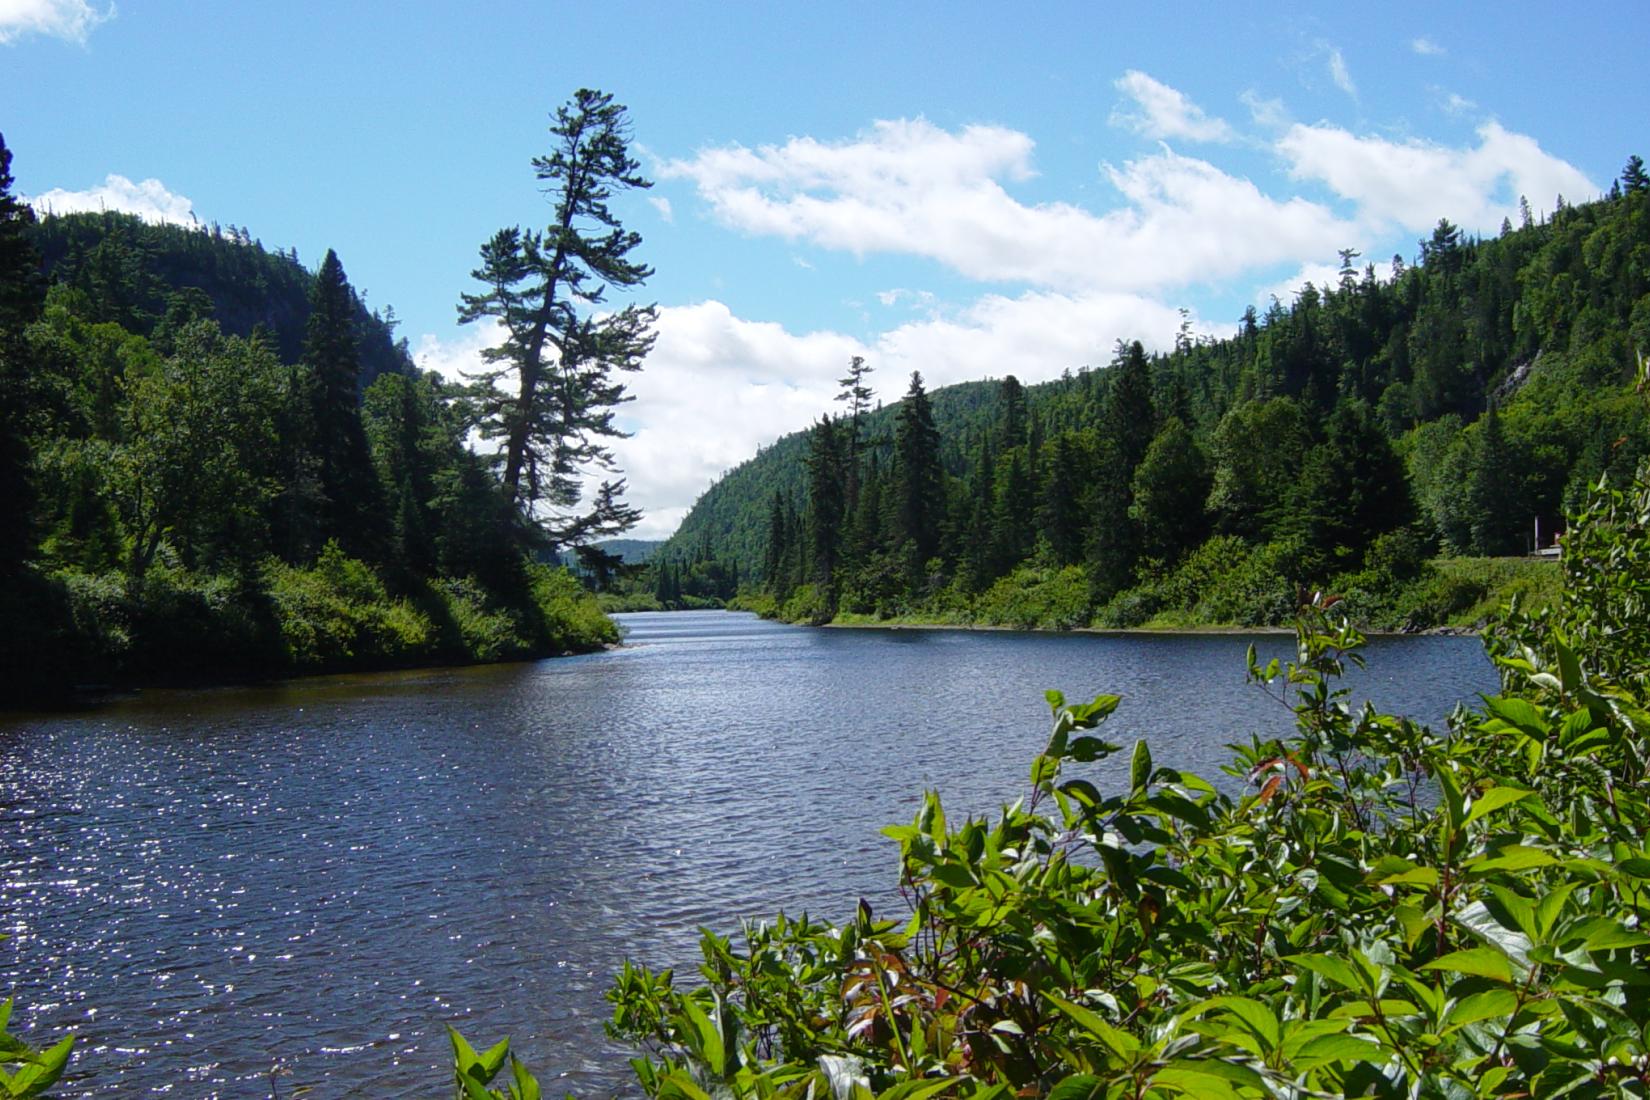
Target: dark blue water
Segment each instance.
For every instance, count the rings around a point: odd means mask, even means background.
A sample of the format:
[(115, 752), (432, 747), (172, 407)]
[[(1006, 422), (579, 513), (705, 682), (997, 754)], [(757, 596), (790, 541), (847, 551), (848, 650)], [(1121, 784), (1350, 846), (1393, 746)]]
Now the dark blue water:
[[(801, 629), (723, 612), (623, 616), (630, 644), (612, 653), (528, 664), (314, 679), (270, 687), (146, 693), (81, 715), (0, 718), (0, 931), (0, 992), (15, 991), (23, 1034), (42, 1045), (68, 1028), (82, 1036), (65, 1095), (267, 1096), (272, 1072), (284, 1097), (307, 1085), (316, 1096), (439, 1094), (445, 1079), (446, 1023), (488, 1044), (506, 1033), (551, 1087), (603, 1093), (625, 1086), (627, 1053), (602, 1038), (607, 979), (626, 956), (655, 966), (691, 961), (699, 924), (732, 933), (741, 917), (805, 909), (837, 920), (862, 896), (889, 908), (898, 851), (877, 829), (913, 816), (924, 788), (939, 789), (953, 819), (1024, 795), (1029, 761), (1047, 739), (1046, 687), (1083, 699), (1105, 690), (1126, 696), (1106, 732), (1116, 742), (1149, 737), (1157, 762), (1216, 775), (1228, 742), (1289, 729), (1290, 714), (1243, 680), (1245, 646), (1285, 656), (1293, 642), (1282, 636), (1115, 636)], [(1432, 721), (1495, 680), (1475, 639), (1423, 637), (1374, 640), (1357, 690), (1387, 708)], [(1085, 773), (1102, 786), (1122, 782), (1128, 754)]]

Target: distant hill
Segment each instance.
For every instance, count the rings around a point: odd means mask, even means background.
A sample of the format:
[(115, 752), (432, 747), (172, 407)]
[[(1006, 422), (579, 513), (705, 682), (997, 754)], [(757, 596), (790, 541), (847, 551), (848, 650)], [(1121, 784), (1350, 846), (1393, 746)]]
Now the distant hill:
[[(676, 532), (662, 544), (662, 554), (676, 560), (690, 560), (707, 542), (712, 555), (735, 562), (743, 576), (758, 574), (767, 540), (768, 509), (774, 493), (789, 494), (801, 505), (806, 475), (807, 431), (798, 431), (785, 435), (725, 474), (700, 496)], [(946, 386), (930, 393), (936, 424), (942, 436), (942, 459), (952, 474), (961, 474), (965, 457), (975, 437), (988, 429), (994, 415), (998, 383), (992, 379)], [(881, 460), (886, 461), (893, 434), (899, 399), (908, 385), (908, 378), (873, 378), (871, 382), (880, 382), (883, 406), (868, 414), (866, 432)]]
[[(616, 554), (626, 565), (643, 564), (650, 560), (664, 543), (664, 540), (621, 538), (601, 540), (593, 544), (597, 548), (609, 554)], [(570, 561), (574, 559), (574, 551), (568, 551), (563, 556)]]
[[(85, 290), (101, 320), (117, 322), (129, 331), (148, 337), (165, 316), (170, 296), (193, 289), (210, 299), (213, 317), (226, 333), (244, 337), (261, 328), (272, 336), (280, 359), (292, 363), (300, 357), (314, 276), (293, 252), (269, 251), (243, 229), (149, 224), (132, 215), (108, 212), (46, 216), (27, 230), (51, 280)], [(356, 296), (355, 307), (362, 390), (382, 373), (412, 374), (414, 367), (404, 340), (395, 339), (393, 314), (370, 312)]]

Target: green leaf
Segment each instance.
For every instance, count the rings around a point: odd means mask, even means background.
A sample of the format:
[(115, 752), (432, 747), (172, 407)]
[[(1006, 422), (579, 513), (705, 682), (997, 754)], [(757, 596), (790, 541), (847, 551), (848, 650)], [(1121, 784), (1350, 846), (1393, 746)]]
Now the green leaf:
[(1060, 768), (1060, 761), (1056, 757), (1045, 754), (1040, 754), (1034, 759), (1030, 774), (1032, 785), (1037, 788), (1043, 788), (1058, 775)]
[(1535, 740), (1545, 741), (1551, 729), (1541, 709), (1521, 698), (1508, 696), (1488, 696), (1483, 699), (1487, 709), (1498, 718)]
[(1344, 959), (1327, 955), (1292, 955), (1286, 957), (1286, 961), (1311, 971), (1351, 992), (1369, 992), (1367, 984), (1357, 970)]
[(1251, 998), (1227, 995), (1211, 998), (1196, 1006), (1192, 1011), (1202, 1013), (1219, 1010), (1231, 1015), (1237, 1019), (1260, 1040), (1264, 1051), (1270, 1051), (1278, 1045), (1280, 1038), (1279, 1022), (1273, 1011), (1264, 1004)]
[(960, 1083), (961, 1078), (947, 1077), (932, 1081), (921, 1078), (906, 1079), (886, 1090), (878, 1096), (878, 1100), (927, 1100)]
[(511, 1070), (514, 1083), (512, 1093), (512, 1100), (541, 1100), (542, 1095), (540, 1086), (536, 1079), (518, 1059), (511, 1058)]
[(1143, 789), (1147, 786), (1152, 769), (1152, 759), (1148, 746), (1144, 740), (1139, 740), (1135, 747), (1131, 763), (1131, 789), (1138, 791)]
[(1091, 1074), (1074, 1074), (1064, 1078), (1055, 1084), (1046, 1095), (1046, 1100), (1102, 1100), (1107, 1094), (1107, 1085), (1105, 1079)]
[(1552, 865), (1560, 861), (1555, 856), (1544, 850), (1517, 844), (1504, 846), (1493, 853), (1468, 859), (1462, 866), (1468, 877), (1478, 877), (1497, 872), (1514, 872)]
[(1367, 1061), (1373, 1063), (1386, 1060), (1386, 1050), (1380, 1043), (1343, 1034), (1330, 1034), (1314, 1038), (1303, 1044), (1292, 1060), (1297, 1069), (1311, 1069), (1331, 1062), (1350, 1061)]
[(1125, 1061), (1132, 1061), (1140, 1048), (1140, 1043), (1135, 1037), (1114, 1027), (1093, 1011), (1046, 991), (1043, 996), (1065, 1015), (1104, 1044)]
[(1504, 807), (1531, 795), (1534, 792), (1507, 786), (1494, 786), (1481, 793), (1473, 802), (1463, 824), (1468, 825)]
[(1497, 988), (1476, 993), (1461, 999), (1446, 1014), (1444, 1024), (1447, 1033), (1486, 1019), (1510, 1016), (1518, 1009), (1518, 996), (1510, 989)]
[[(1222, 1066), (1226, 1064), (1213, 1060), (1206, 1061), (1178, 1060), (1159, 1069), (1151, 1078), (1151, 1085), (1156, 1089), (1171, 1088), (1188, 1097), (1212, 1100), (1241, 1100), (1242, 1095), (1232, 1085), (1227, 1077), (1209, 1067)], [(1257, 1074), (1256, 1088), (1261, 1083)]]
[(1063, 693), (1057, 690), (1050, 689), (1045, 691), (1045, 698), (1049, 705), (1052, 713), (1057, 714), (1065, 705), (1065, 699)]
[(1371, 885), (1416, 885), (1430, 888), (1439, 884), (1440, 876), (1436, 869), (1418, 866), (1407, 860), (1394, 856), (1386, 856), (1379, 860), (1365, 879)]
[(1512, 962), (1505, 954), (1491, 947), (1483, 946), (1475, 948), (1453, 952), (1425, 964), (1420, 968), (1426, 970), (1444, 970), (1472, 976), (1481, 977), (1508, 984), (1514, 982), (1514, 970)]
[(1558, 661), (1561, 673), (1563, 690), (1567, 694), (1576, 691), (1582, 684), (1582, 676), (1579, 662), (1575, 653), (1567, 644), (1562, 634), (1555, 630), (1552, 635), (1551, 639)]

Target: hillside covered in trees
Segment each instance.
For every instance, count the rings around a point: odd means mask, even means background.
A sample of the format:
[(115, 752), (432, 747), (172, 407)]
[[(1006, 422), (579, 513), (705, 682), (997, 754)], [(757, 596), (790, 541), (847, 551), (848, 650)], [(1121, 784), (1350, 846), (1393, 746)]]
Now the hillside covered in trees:
[(543, 546), (469, 436), (478, 420), (474, 391), (415, 370), (391, 314), (368, 311), (331, 250), (311, 272), (291, 253), (269, 252), (244, 231), (152, 225), (122, 213), (38, 218), (10, 194), (10, 152), (0, 143), (0, 619), (1, 702), (60, 694), (73, 685), (223, 677), (514, 657), (594, 648), (617, 639), (616, 630), (568, 573), (532, 562)]
[(842, 381), (841, 410), (769, 447), (706, 491), (658, 561), (718, 560), (759, 583), (746, 604), (787, 618), (820, 622), (857, 616), (1064, 627), (1286, 622), (1304, 590), (1328, 586), (1377, 626), (1431, 625), (1474, 606), (1493, 579), (1545, 590), (1556, 577), (1546, 563), (1470, 561), (1526, 554), (1549, 542), (1593, 482), (1625, 476), (1650, 449), (1645, 413), (1630, 393), (1636, 353), (1650, 347), (1650, 181), (1636, 155), (1606, 198), (1505, 224), (1494, 239), (1474, 239), (1442, 220), (1411, 261), (1393, 256), (1390, 278), (1348, 250), (1335, 286), (1303, 288), (1293, 303), (1246, 311), (1233, 337), (1195, 340), (1185, 325), (1168, 354), (1148, 355), (1138, 343), (1116, 347), (1109, 365), (1026, 387), (1013, 378), (927, 391), (915, 375), (896, 404), (876, 409), (870, 364), (855, 361)]

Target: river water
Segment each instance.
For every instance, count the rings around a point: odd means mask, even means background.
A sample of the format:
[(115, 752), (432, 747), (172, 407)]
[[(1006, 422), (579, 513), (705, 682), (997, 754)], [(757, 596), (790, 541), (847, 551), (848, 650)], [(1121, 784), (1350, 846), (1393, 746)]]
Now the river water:
[[(1024, 795), (1028, 765), (1047, 737), (1046, 687), (1083, 699), (1106, 690), (1126, 697), (1104, 733), (1116, 742), (1148, 737), (1157, 762), (1216, 777), (1228, 742), (1289, 729), (1290, 714), (1243, 678), (1246, 645), (1283, 657), (1293, 646), (1286, 636), (1110, 636), (902, 630), (817, 630), (766, 623), (745, 614), (621, 615), (628, 645), (611, 653), (514, 665), (318, 678), (270, 686), (144, 693), (77, 714), (0, 716), (0, 932), (0, 990), (17, 994), (14, 1029), (41, 1046), (70, 1029), (81, 1037), (63, 1095), (221, 1097), (314, 1095), (440, 1095), (446, 1078), (446, 1023), (487, 1044), (506, 1034), (552, 1093), (624, 1090), (627, 1052), (603, 1038), (604, 989), (625, 957), (652, 965), (692, 964), (699, 925), (725, 932), (780, 909), (842, 919), (862, 896), (881, 912), (891, 905), (898, 851), (877, 829), (913, 817), (925, 787), (940, 791), (952, 820)], [(1456, 700), (1494, 689), (1494, 675), (1475, 638), (1375, 638), (1355, 692), (1385, 708), (1436, 722)], [(1126, 774), (1127, 753), (1082, 772), (1105, 789)]]

